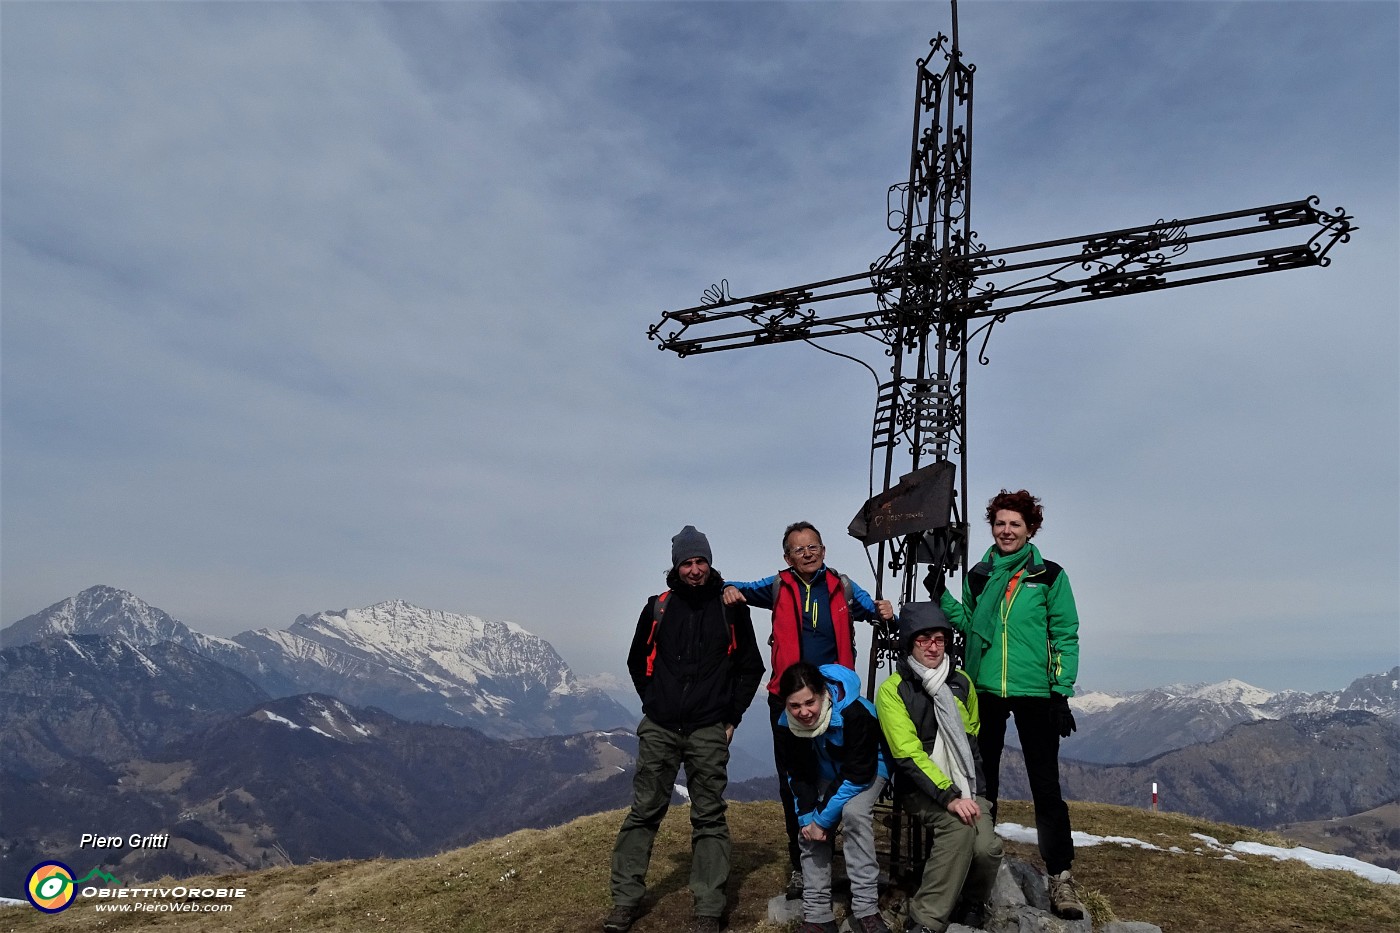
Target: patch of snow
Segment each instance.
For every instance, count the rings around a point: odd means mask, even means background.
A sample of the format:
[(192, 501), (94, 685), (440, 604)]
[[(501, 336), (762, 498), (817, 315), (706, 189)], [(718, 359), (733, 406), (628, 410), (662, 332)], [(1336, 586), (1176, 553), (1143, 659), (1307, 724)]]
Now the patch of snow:
[(267, 710), (262, 710), (263, 714), (268, 720), (283, 724), (294, 730), (298, 730), (303, 727), (279, 715)]
[(160, 669), (147, 657), (137, 648), (133, 653), (140, 663), (146, 668), (147, 672), (153, 676), (159, 676), (161, 673)]
[[(1164, 851), (1158, 846), (1132, 837), (1110, 836), (1098, 836), (1078, 831), (1072, 831), (1072, 841), (1077, 846), (1085, 847), (1103, 844), (1113, 844), (1136, 847), (1157, 851)], [(999, 823), (994, 827), (997, 835), (1009, 841), (1033, 844), (1037, 843), (1037, 830), (1013, 823)]]
[(329, 738), (333, 738), (335, 737), (323, 730), (316, 726), (310, 726), (310, 731), (321, 735)]
[(1279, 860), (1298, 860), (1316, 868), (1350, 871), (1367, 880), (1382, 884), (1400, 884), (1400, 872), (1373, 865), (1353, 858), (1320, 852), (1305, 847), (1285, 848), (1241, 841), (1234, 843), (1231, 849), (1236, 852), (1266, 856)]
[[(1400, 873), (1352, 858), (1319, 852), (1305, 847), (1285, 848), (1241, 841), (1227, 847), (1214, 837), (1198, 833), (1190, 833), (1192, 837), (1203, 842), (1223, 860), (1239, 861), (1237, 853), (1266, 856), (1280, 860), (1297, 860), (1316, 868), (1349, 871), (1367, 880), (1381, 884), (1400, 884)], [(1081, 847), (1107, 843), (1136, 846), (1146, 849), (1162, 851), (1160, 847), (1129, 837), (1107, 836), (1102, 837), (1075, 831), (1072, 834), (1074, 844)], [(997, 835), (1008, 841), (1030, 844), (1037, 843), (1037, 830), (1013, 823), (998, 823), (995, 828)]]
[(76, 642), (70, 638), (65, 640), (65, 644), (75, 652), (78, 656), (87, 660), (91, 660), (90, 656), (81, 649)]
[(673, 786), (674, 792), (678, 794), (688, 802), (689, 802), (691, 798), (687, 786), (678, 783)]
[(1037, 831), (1015, 823), (999, 822), (995, 826), (995, 831), (998, 836), (1007, 841), (1031, 844), (1037, 844)]

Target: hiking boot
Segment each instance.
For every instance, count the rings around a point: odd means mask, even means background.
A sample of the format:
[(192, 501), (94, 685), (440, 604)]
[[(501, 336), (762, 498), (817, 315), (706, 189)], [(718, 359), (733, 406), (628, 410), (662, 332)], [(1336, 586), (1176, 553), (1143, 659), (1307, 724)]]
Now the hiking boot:
[(640, 915), (640, 908), (636, 906), (626, 906), (616, 905), (603, 922), (603, 930), (607, 933), (625, 933)]
[(804, 885), (802, 873), (800, 869), (794, 869), (791, 873), (785, 892), (786, 899), (790, 900), (801, 899), (804, 892)]
[(854, 919), (852, 927), (852, 933), (891, 933), (890, 929), (879, 912)]
[(1053, 913), (1064, 919), (1083, 919), (1086, 915), (1086, 908), (1077, 895), (1070, 871), (1067, 869), (1048, 878), (1049, 897)]
[(806, 921), (798, 927), (795, 933), (838, 933), (838, 924), (833, 920), (821, 923), (810, 921)]
[(986, 922), (986, 915), (985, 904), (960, 901), (952, 914), (951, 921), (973, 929), (983, 929)]
[(701, 916), (697, 915), (693, 919), (688, 933), (719, 933), (721, 926), (720, 918), (709, 916)]

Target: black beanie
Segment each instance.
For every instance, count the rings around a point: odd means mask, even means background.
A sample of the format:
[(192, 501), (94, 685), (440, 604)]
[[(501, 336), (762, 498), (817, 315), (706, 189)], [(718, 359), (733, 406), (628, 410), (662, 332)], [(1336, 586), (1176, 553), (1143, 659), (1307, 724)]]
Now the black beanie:
[(676, 568), (687, 560), (697, 557), (704, 558), (707, 563), (713, 563), (711, 549), (707, 538), (692, 525), (687, 525), (676, 535), (672, 539), (672, 569)]
[(915, 635), (924, 631), (939, 629), (946, 631), (951, 638), (954, 629), (939, 605), (932, 602), (910, 602), (902, 605), (898, 620), (898, 631), (900, 647), (905, 654), (912, 652), (912, 643)]

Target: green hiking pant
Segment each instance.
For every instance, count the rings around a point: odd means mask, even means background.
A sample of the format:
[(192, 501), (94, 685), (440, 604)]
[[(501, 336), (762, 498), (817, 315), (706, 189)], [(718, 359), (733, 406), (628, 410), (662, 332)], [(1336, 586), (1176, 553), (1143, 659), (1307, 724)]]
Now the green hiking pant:
[(933, 847), (925, 865), (920, 887), (909, 902), (910, 918), (935, 933), (945, 931), (959, 896), (971, 903), (984, 904), (990, 895), (1003, 854), (1002, 842), (995, 834), (988, 800), (979, 796), (976, 800), (983, 813), (973, 826), (966, 825), (956, 816), (922, 793), (910, 792), (901, 798), (900, 803), (908, 812), (923, 823), (932, 836)]
[(721, 917), (726, 903), (725, 887), (730, 870), (731, 846), (723, 795), (727, 785), (728, 747), (723, 723), (707, 726), (686, 734), (670, 731), (644, 718), (637, 730), (639, 745), (632, 806), (620, 829), (612, 856), (611, 885), (614, 906), (636, 907), (645, 895), (645, 879), (655, 836), (668, 809), (679, 767), (684, 763), (691, 805), (692, 847), (690, 882), (696, 916)]

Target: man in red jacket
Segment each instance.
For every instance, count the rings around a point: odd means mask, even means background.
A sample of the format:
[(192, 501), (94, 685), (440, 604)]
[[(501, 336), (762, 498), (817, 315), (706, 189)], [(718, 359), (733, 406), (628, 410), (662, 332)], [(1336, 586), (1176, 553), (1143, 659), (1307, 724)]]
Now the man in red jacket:
[(810, 522), (798, 522), (788, 526), (783, 535), (783, 556), (788, 568), (760, 581), (729, 583), (722, 593), (726, 606), (741, 603), (772, 611), (771, 664), (769, 691), (770, 724), (774, 727), (774, 754), (785, 817), (791, 873), (786, 896), (797, 899), (803, 893), (798, 828), (790, 787), (781, 776), (787, 772), (776, 722), (784, 707), (777, 695), (777, 684), (784, 671), (799, 660), (818, 665), (835, 663), (855, 670), (854, 620), (893, 620), (893, 607), (888, 600), (874, 600), (864, 589), (825, 565), (825, 548), (819, 532)]

